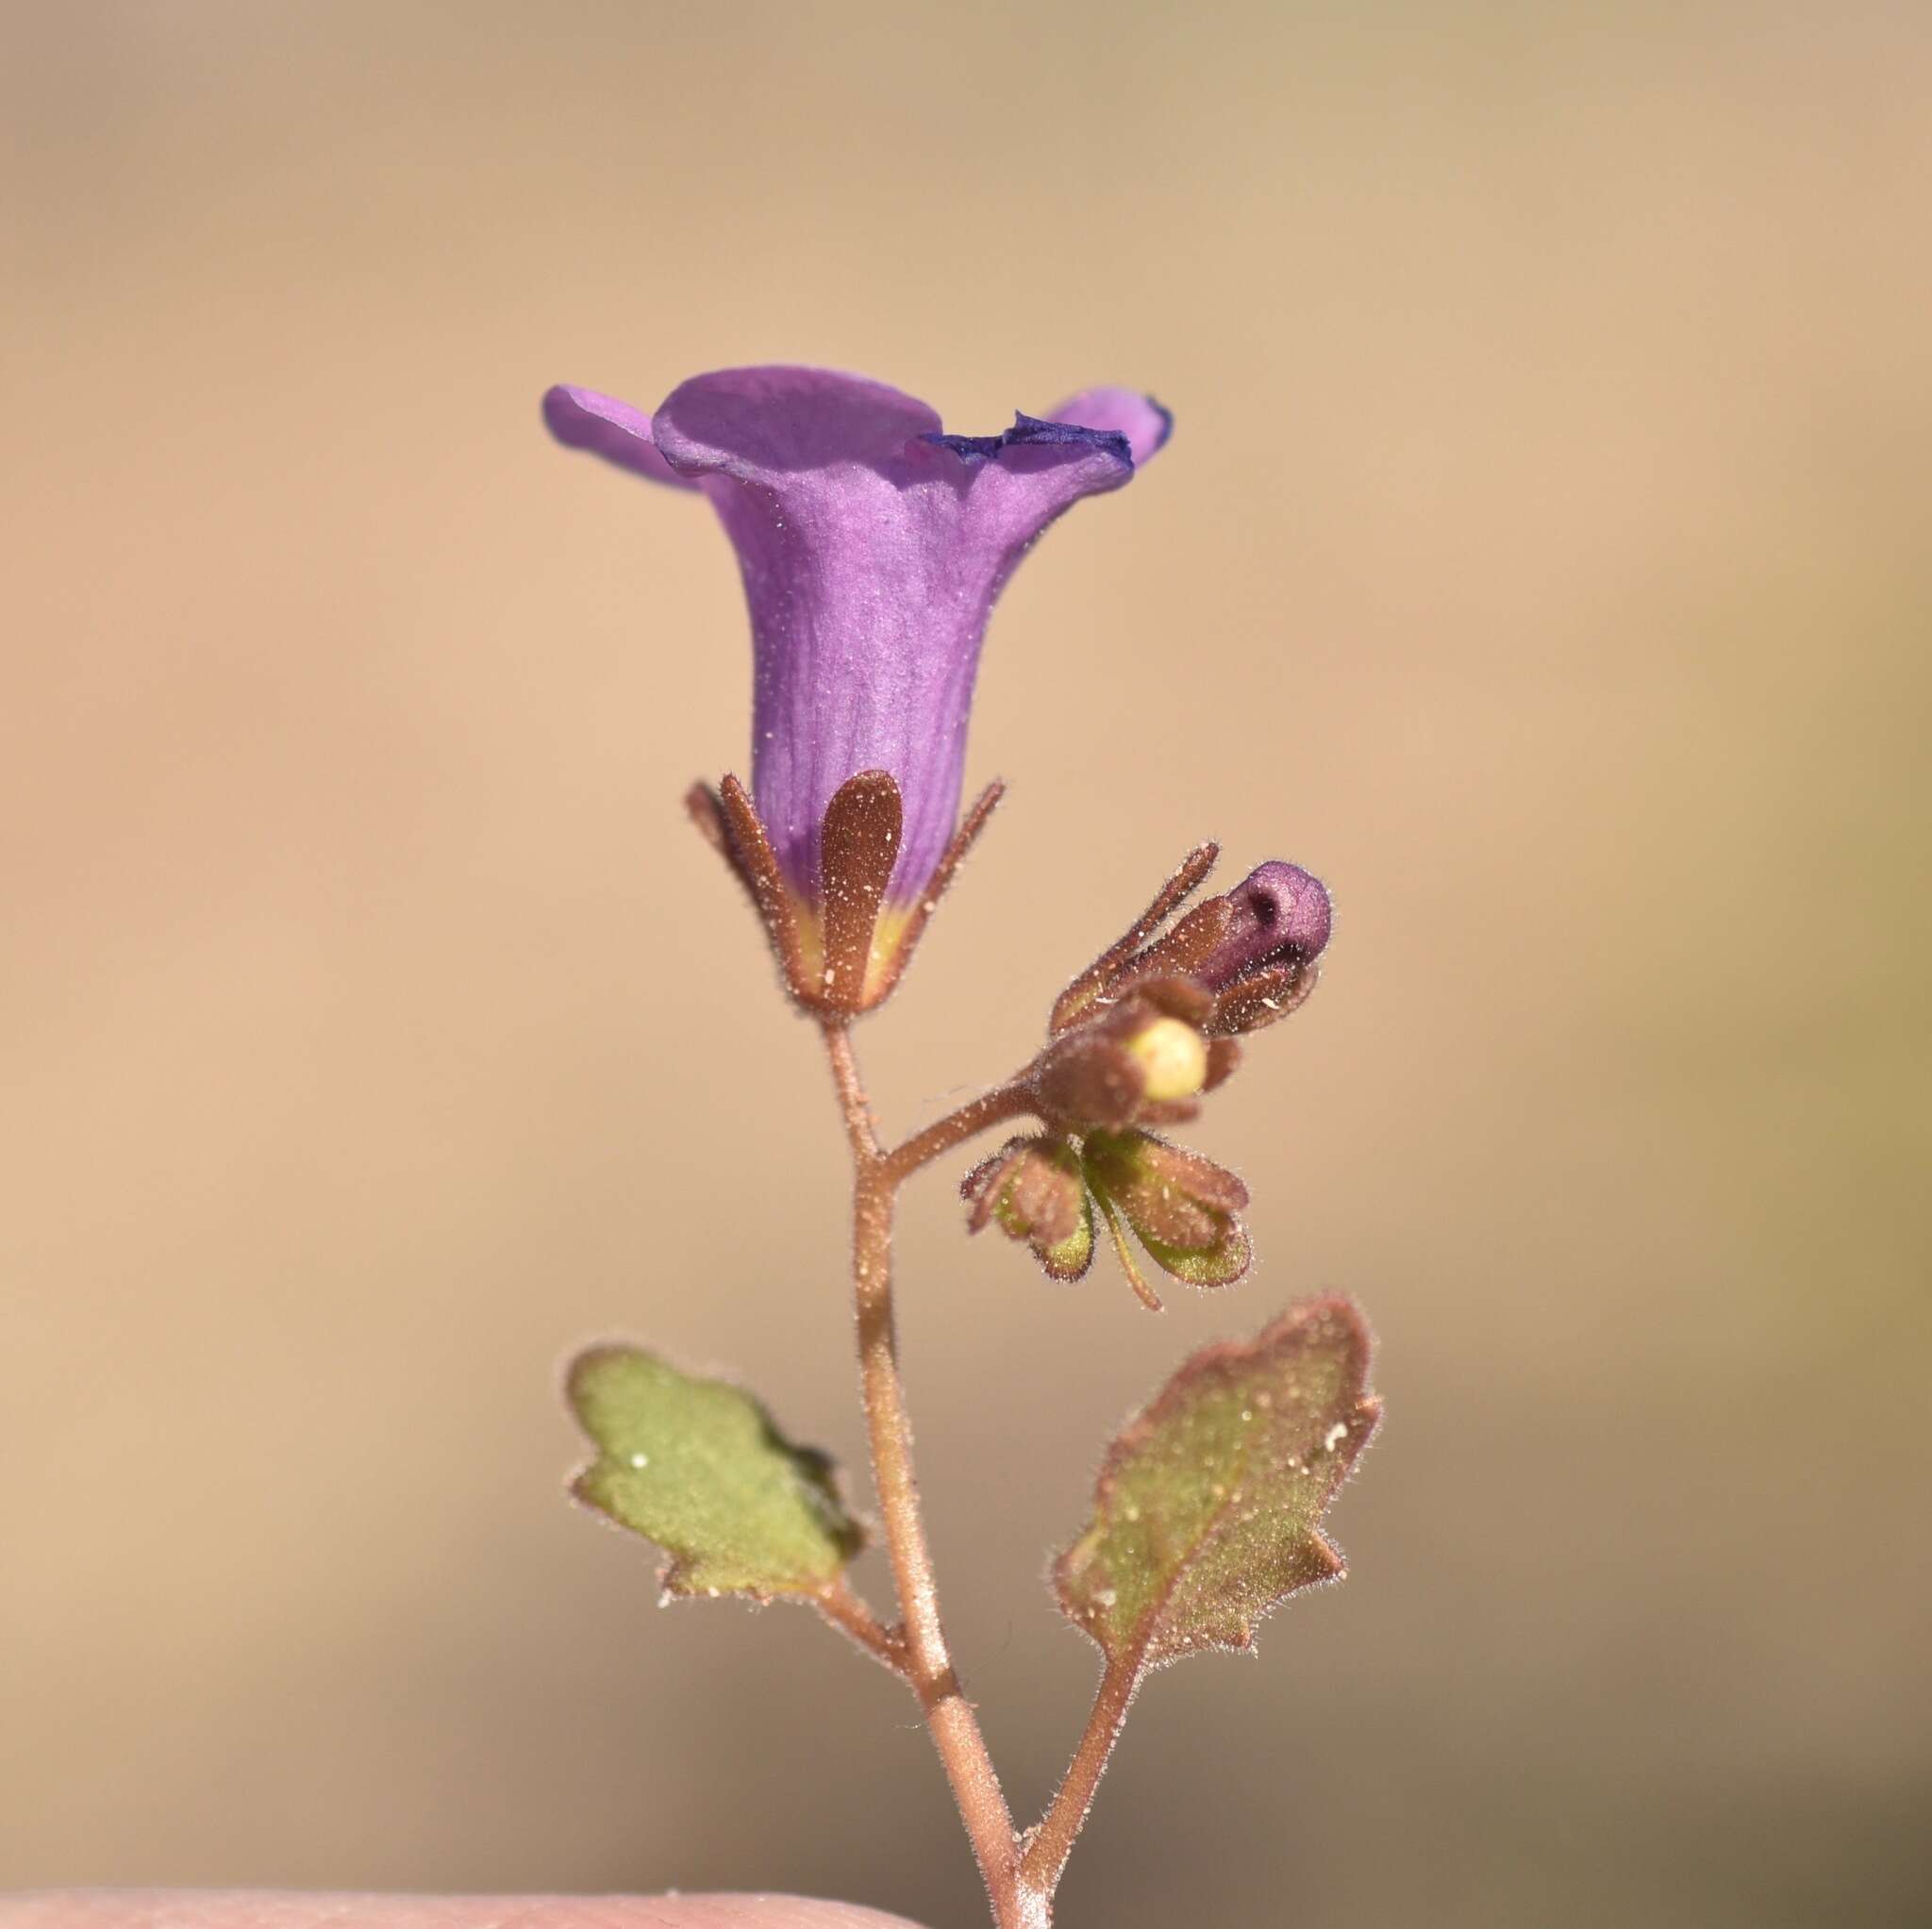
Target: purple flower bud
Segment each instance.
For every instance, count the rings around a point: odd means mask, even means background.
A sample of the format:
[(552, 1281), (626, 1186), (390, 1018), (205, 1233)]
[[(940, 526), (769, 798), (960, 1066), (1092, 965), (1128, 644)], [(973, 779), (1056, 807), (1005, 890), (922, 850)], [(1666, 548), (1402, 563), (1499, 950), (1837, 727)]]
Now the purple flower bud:
[(886, 893), (887, 909), (916, 906), (939, 866), (958, 816), (967, 726), (980, 645), (992, 603), (1032, 541), (1080, 498), (1120, 488), (1167, 440), (1167, 412), (1127, 390), (1094, 389), (992, 437), (946, 435), (929, 407), (876, 381), (817, 370), (770, 366), (701, 374), (676, 388), (653, 416), (591, 391), (558, 386), (544, 397), (544, 416), (556, 438), (650, 478), (698, 490), (708, 497), (738, 554), (751, 614), (754, 658), (752, 795), (788, 888), (808, 907), (822, 905), (821, 830), (828, 803), (859, 772), (884, 771), (898, 782), (904, 835)]
[(1224, 896), (1229, 921), (1209, 954), (1191, 968), (1191, 975), (1213, 990), (1221, 990), (1254, 973), (1281, 962), (1307, 963), (1318, 956), (1329, 940), (1332, 906), (1325, 887), (1308, 872), (1291, 863), (1274, 859), (1257, 867), (1241, 885)]

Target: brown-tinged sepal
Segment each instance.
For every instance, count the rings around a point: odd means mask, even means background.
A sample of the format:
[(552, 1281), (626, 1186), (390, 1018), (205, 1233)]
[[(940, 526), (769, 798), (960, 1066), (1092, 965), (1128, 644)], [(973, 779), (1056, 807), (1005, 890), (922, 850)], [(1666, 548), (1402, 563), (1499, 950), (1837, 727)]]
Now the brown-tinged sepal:
[(1265, 967), (1235, 981), (1214, 997), (1212, 1009), (1203, 1028), (1218, 1041), (1266, 1028), (1297, 1010), (1312, 992), (1319, 978), (1319, 967), (1314, 961), (1297, 961)]
[(770, 941), (786, 989), (796, 998), (806, 972), (804, 944), (796, 909), (780, 873), (772, 842), (747, 791), (737, 777), (726, 773), (715, 792), (699, 783), (686, 793), (686, 807), (701, 834), (719, 851), (748, 893)]
[(1246, 1273), (1253, 1255), (1247, 1230), (1238, 1215), (1249, 1199), (1240, 1177), (1212, 1161), (1137, 1128), (1111, 1130), (1090, 1127), (1076, 1138), (1056, 1134), (1015, 1137), (972, 1171), (961, 1184), (972, 1234), (996, 1223), (1008, 1237), (1027, 1243), (1049, 1276), (1068, 1280), (1081, 1278), (1091, 1266), (1098, 1223), (1106, 1225), (1129, 1285), (1145, 1307), (1159, 1312), (1162, 1303), (1140, 1263), (1141, 1254), (1171, 1277), (1203, 1289), (1229, 1285)]
[(1224, 947), (1235, 919), (1226, 897), (1216, 897), (1189, 909), (1167, 932), (1124, 964), (1109, 989), (1116, 993), (1147, 978), (1194, 976), (1203, 973)]
[(963, 816), (934, 873), (904, 917), (893, 945), (875, 962), (867, 1009), (883, 1003), (895, 988), (919, 941), (931, 916), (954, 882), (961, 863), (974, 846), (1004, 794), (1005, 785), (997, 779), (986, 786)]
[(879, 947), (881, 909), (898, 856), (903, 829), (903, 807), (897, 780), (882, 770), (857, 773), (839, 788), (826, 807), (821, 825), (819, 923), (821, 957), (817, 1003), (848, 1017), (867, 1008), (874, 956)]
[(1202, 1247), (1213, 1243), (1230, 1216), (1249, 1205), (1248, 1189), (1237, 1174), (1200, 1155), (1144, 1132), (1091, 1133), (1082, 1147), (1090, 1182), (1115, 1199), (1139, 1233), (1149, 1233), (1175, 1247)]
[(891, 891), (904, 837), (903, 799), (897, 780), (886, 771), (859, 772), (835, 790), (819, 825), (817, 869), (810, 890), (787, 879), (774, 842), (742, 783), (729, 775), (714, 790), (700, 782), (686, 794), (686, 808), (703, 836), (724, 856), (749, 894), (777, 957), (785, 989), (798, 1006), (813, 1015), (848, 1020), (878, 1006), (894, 989), (924, 927), (1003, 792), (997, 782), (988, 787), (970, 808), (915, 903), (895, 904)]
[(1067, 1282), (1082, 1277), (1091, 1265), (1094, 1244), (1093, 1218), (1077, 1155), (1063, 1139), (1030, 1136), (1013, 1139), (966, 1176), (960, 1191), (969, 1204), (968, 1230), (974, 1234), (994, 1223), (1011, 1239), (1027, 1242), (1047, 1275)]
[(1219, 845), (1209, 840), (1191, 850), (1158, 890), (1150, 905), (1127, 931), (1068, 985), (1056, 1003), (1049, 1021), (1049, 1035), (1058, 1035), (1089, 1013), (1121, 972), (1151, 937), (1208, 875), (1219, 856)]
[(1247, 1189), (1236, 1174), (1202, 1156), (1142, 1131), (1090, 1133), (1082, 1145), (1082, 1169), (1109, 1225), (1124, 1271), (1144, 1303), (1157, 1304), (1125, 1239), (1129, 1229), (1153, 1263), (1173, 1277), (1205, 1289), (1230, 1285), (1245, 1274), (1252, 1261), (1252, 1244), (1239, 1214), (1248, 1204)]

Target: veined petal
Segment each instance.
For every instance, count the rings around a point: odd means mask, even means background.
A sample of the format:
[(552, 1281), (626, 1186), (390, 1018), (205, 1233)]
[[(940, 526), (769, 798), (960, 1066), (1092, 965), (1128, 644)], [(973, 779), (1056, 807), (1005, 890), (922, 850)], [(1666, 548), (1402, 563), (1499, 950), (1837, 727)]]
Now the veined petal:
[(584, 450), (650, 479), (688, 490), (696, 485), (671, 467), (653, 441), (650, 417), (627, 403), (588, 389), (561, 384), (551, 387), (542, 399), (544, 420), (555, 439), (566, 446)]
[(898, 781), (905, 807), (904, 840), (888, 896), (901, 906), (916, 902), (939, 862), (958, 817), (970, 706), (981, 640), (991, 606), (1024, 550), (1048, 524), (1083, 496), (1122, 486), (1134, 473), (1129, 439), (1123, 431), (1022, 417), (997, 437), (946, 436), (929, 407), (883, 384), (829, 371), (758, 367), (698, 376), (676, 389), (652, 419), (652, 440), (666, 460), (710, 496), (739, 554), (752, 617), (755, 665), (753, 794), (791, 887), (808, 902), (819, 897), (819, 825), (838, 786), (861, 770), (885, 770)]
[(1169, 416), (1149, 399), (1120, 389), (1089, 389), (1043, 419), (1022, 415), (996, 436), (948, 436), (928, 406), (883, 384), (840, 373), (790, 366), (721, 371), (682, 383), (653, 416), (589, 389), (556, 387), (544, 398), (545, 420), (558, 439), (650, 478), (699, 489), (711, 500), (738, 554), (751, 612), (754, 650), (753, 798), (787, 885), (808, 906), (821, 901), (821, 827), (829, 801), (847, 780), (869, 770), (891, 774), (903, 801), (903, 838), (880, 928), (916, 929), (915, 912), (942, 858), (958, 815), (968, 717), (986, 620), (1001, 588), (1037, 536), (1078, 499), (1122, 487), (1166, 439)]

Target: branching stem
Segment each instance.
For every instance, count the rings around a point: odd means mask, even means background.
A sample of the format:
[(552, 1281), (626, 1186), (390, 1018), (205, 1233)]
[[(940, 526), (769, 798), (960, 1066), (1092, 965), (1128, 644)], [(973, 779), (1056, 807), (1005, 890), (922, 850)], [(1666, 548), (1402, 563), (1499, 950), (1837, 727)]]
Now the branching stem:
[(909, 1138), (886, 1156), (885, 1165), (895, 1187), (922, 1167), (976, 1135), (1031, 1110), (1032, 1099), (1024, 1086), (1011, 1082), (995, 1088)]
[(842, 1574), (812, 1598), (823, 1618), (889, 1670), (904, 1678), (908, 1668), (904, 1631), (885, 1625), (872, 1609), (852, 1588)]
[(998, 1929), (1047, 1929), (1052, 1899), (1139, 1684), (1139, 1667), (1109, 1663), (1067, 1774), (1041, 1823), (1022, 1841), (971, 1704), (964, 1695), (946, 1643), (914, 1474), (911, 1433), (898, 1361), (891, 1275), (893, 1215), (897, 1190), (914, 1172), (976, 1135), (1033, 1109), (1031, 1091), (1023, 1078), (994, 1088), (888, 1151), (880, 1143), (848, 1030), (842, 1022), (827, 1019), (822, 1026), (854, 1164), (853, 1272), (862, 1392), (872, 1464), (903, 1623), (888, 1630), (841, 1581), (818, 1602), (825, 1618), (908, 1682), (918, 1696), (988, 1889)]

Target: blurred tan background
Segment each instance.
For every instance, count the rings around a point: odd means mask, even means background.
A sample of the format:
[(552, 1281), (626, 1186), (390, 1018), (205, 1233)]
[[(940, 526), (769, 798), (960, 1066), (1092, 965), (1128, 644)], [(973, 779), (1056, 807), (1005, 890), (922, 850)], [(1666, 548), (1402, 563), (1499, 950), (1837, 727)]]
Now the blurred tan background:
[(1036, 1810), (1062, 1766), (1093, 1671), (1040, 1586), (1108, 1428), (1188, 1349), (1319, 1287), (1356, 1290), (1379, 1326), (1389, 1426), (1335, 1518), (1354, 1574), (1270, 1624), (1258, 1661), (1199, 1661), (1152, 1683), (1063, 1892), (1068, 1925), (1905, 1924), (1932, 1919), (1927, 1507), (1926, 703), (1932, 14), (1907, 5), (1019, 7), (148, 4), (8, 8), (0, 72), (5, 142), (0, 1282), (0, 1880), (500, 1887), (764, 1886), (847, 1895), (956, 1929), (982, 1921), (967, 1854), (909, 1701), (801, 1613), (656, 1608), (650, 1555), (566, 1508), (558, 1364), (581, 1340), (623, 1332), (744, 1373), (801, 1435), (859, 1452), (841, 1273), (843, 1153), (811, 1035), (780, 1008), (744, 907), (678, 813), (687, 781), (745, 763), (748, 664), (736, 572), (705, 509), (550, 448), (536, 399), (560, 378), (652, 403), (691, 371), (784, 358), (881, 374), (979, 431), (1096, 379), (1145, 384), (1178, 410), (1174, 446), (1127, 493), (1080, 509), (1025, 567), (993, 623), (969, 773), (1013, 794), (867, 1051), (887, 1125), (912, 1125), (1029, 1052), (1050, 996), (1193, 839), (1310, 863), (1335, 885), (1339, 933), (1322, 992), (1215, 1106), (1196, 1141), (1247, 1172), (1264, 1263), (1239, 1289), (1146, 1319), (1109, 1271), (1055, 1290), (1006, 1247), (966, 1246), (945, 1176), (914, 1196), (904, 1244), (906, 1352), (952, 1630), (1019, 1805)]

